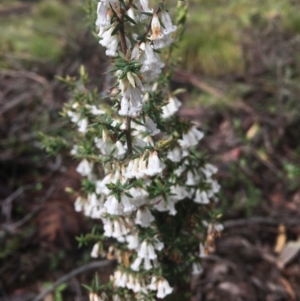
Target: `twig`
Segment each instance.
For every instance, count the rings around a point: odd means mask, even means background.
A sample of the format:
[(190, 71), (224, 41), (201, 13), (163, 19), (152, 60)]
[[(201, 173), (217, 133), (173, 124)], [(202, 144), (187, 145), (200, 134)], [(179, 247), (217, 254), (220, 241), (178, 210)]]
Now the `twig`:
[[(217, 89), (206, 82), (197, 78), (196, 76), (180, 70), (175, 73), (175, 80), (181, 82), (187, 82), (205, 92), (215, 97), (216, 98), (221, 99), (226, 97), (223, 92), (218, 89)], [(233, 107), (241, 109), (250, 114), (254, 114), (254, 112), (252, 108), (246, 104), (240, 99), (234, 99), (236, 100), (232, 101), (232, 105)]]
[(52, 292), (61, 284), (66, 282), (71, 279), (77, 275), (87, 271), (90, 270), (100, 268), (105, 268), (112, 264), (115, 261), (111, 260), (105, 260), (103, 261), (96, 261), (85, 265), (81, 267), (77, 268), (73, 270), (69, 273), (60, 278), (56, 281), (48, 288), (31, 300), (34, 301), (39, 301), (43, 300), (46, 296)]
[(126, 134), (127, 146), (128, 154), (131, 155), (132, 153), (132, 145), (131, 128), (131, 117), (127, 116), (126, 119), (126, 130), (125, 128)]
[(16, 77), (27, 78), (37, 82), (44, 86), (48, 85), (48, 82), (46, 78), (42, 76), (35, 73), (22, 70), (23, 71), (16, 71), (12, 70), (0, 69), (0, 74), (6, 76)]
[(276, 219), (275, 217), (250, 217), (252, 218), (243, 219), (229, 220), (224, 222), (223, 224), (225, 228), (231, 228), (235, 227), (246, 226), (250, 224), (263, 224), (272, 226), (276, 226), (280, 224), (281, 223), (285, 224), (289, 226), (299, 226), (300, 224), (300, 219), (298, 218), (292, 218), (284, 219), (280, 218)]
[(25, 191), (29, 189), (31, 189), (35, 187), (35, 184), (31, 184), (27, 185), (20, 187), (16, 190), (10, 195), (6, 198), (0, 201), (0, 204), (7, 204), (12, 202), (18, 197)]
[[(0, 115), (2, 115), (8, 111), (19, 105), (25, 101), (27, 100), (32, 100), (33, 98), (31, 93), (30, 92), (26, 92), (16, 97), (12, 100), (8, 102), (8, 100), (5, 104), (1, 109), (0, 111)], [(30, 98), (31, 96), (31, 99)]]

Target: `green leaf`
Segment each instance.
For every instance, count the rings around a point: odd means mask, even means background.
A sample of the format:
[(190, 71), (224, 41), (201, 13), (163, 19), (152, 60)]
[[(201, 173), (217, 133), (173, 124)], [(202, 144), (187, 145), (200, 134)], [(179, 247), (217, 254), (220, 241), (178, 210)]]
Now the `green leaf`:
[(126, 19), (130, 22), (135, 25), (137, 25), (137, 23), (130, 17), (126, 14), (124, 16), (125, 20)]
[(119, 23), (118, 23), (113, 31), (112, 30), (111, 36), (114, 36), (120, 29), (122, 25)]

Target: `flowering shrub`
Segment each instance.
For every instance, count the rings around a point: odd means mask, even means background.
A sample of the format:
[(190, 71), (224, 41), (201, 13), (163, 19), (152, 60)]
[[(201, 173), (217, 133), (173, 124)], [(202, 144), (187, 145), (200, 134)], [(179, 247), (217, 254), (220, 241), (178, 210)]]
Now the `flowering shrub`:
[[(115, 255), (118, 265), (108, 285), (94, 287), (90, 300), (152, 300), (165, 297), (173, 292), (178, 285), (188, 281), (190, 273), (201, 273), (200, 258), (213, 248), (214, 237), (221, 231), (221, 226), (216, 223), (218, 216), (213, 211), (213, 205), (217, 200), (219, 186), (213, 175), (218, 171), (214, 166), (206, 162), (205, 156), (197, 153), (197, 146), (204, 136), (202, 131), (189, 121), (182, 120), (175, 114), (181, 105), (177, 97), (180, 90), (170, 92), (169, 82), (172, 66), (170, 59), (173, 44), (180, 38), (186, 14), (186, 6), (178, 4), (177, 22), (173, 23), (163, 0), (155, 9), (149, 7), (148, 0), (103, 0), (98, 3), (96, 24), (101, 45), (106, 48), (105, 54), (111, 58), (113, 79), (111, 85), (101, 99), (97, 91), (90, 91), (86, 88), (87, 76), (82, 68), (80, 80), (66, 79), (72, 90), (72, 101), (65, 106), (64, 113), (77, 128), (78, 134), (74, 136), (74, 145), (71, 153), (81, 160), (76, 170), (83, 176), (81, 195), (77, 197), (75, 204), (76, 211), (83, 211), (85, 215), (102, 221), (104, 232), (93, 236), (97, 240), (92, 250), (91, 257)], [(160, 58), (165, 57), (165, 64)]]

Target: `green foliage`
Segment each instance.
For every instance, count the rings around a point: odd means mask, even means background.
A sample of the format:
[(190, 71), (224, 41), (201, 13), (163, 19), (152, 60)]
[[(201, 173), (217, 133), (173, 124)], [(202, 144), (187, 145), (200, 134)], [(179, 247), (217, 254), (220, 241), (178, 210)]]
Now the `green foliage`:
[[(63, 2), (58, 0), (46, 0), (35, 4), (31, 13), (26, 14), (19, 16), (10, 15), (0, 19), (0, 51), (1, 55), (7, 55), (12, 56), (29, 61), (34, 61), (38, 59), (51, 62), (58, 62), (64, 53), (64, 49), (70, 40), (70, 36), (73, 34), (74, 28), (78, 28), (78, 24), (70, 24), (71, 15), (77, 14), (78, 8), (77, 1), (71, 6), (63, 4)], [(9, 67), (8, 62), (0, 57), (0, 67)], [(14, 6), (10, 2), (2, 4), (5, 8)]]
[(182, 63), (184, 67), (196, 71), (200, 71), (212, 75), (222, 75), (234, 72), (241, 72), (244, 67), (242, 48), (243, 32), (246, 28), (250, 27), (253, 17), (260, 16), (270, 20), (278, 16), (282, 21), (283, 27), (289, 31), (298, 34), (300, 33), (300, 12), (298, 3), (284, 0), (267, 0), (263, 1), (259, 0), (228, 0), (224, 1), (218, 0), (193, 0), (189, 1), (190, 8), (187, 29), (183, 41), (175, 53), (182, 58)]

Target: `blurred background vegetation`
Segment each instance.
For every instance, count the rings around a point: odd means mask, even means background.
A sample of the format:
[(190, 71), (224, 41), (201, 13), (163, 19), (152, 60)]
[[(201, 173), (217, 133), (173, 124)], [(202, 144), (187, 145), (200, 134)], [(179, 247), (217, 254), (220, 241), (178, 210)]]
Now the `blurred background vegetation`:
[[(223, 212), (224, 222), (239, 219), (250, 220), (255, 216), (272, 218), (268, 229), (262, 226), (246, 230), (238, 229), (253, 245), (261, 247), (261, 255), (267, 248), (271, 253), (278, 237), (277, 224), (284, 224), (286, 242), (295, 239), (300, 235), (300, 225), (291, 223), (296, 218), (300, 219), (300, 84), (300, 2), (291, 0), (189, 0), (189, 16), (184, 39), (175, 50), (175, 56), (180, 62), (174, 74), (172, 85), (185, 88), (186, 92), (181, 96), (184, 106), (180, 113), (183, 117), (193, 119), (207, 134), (201, 148), (219, 168), (219, 180), (222, 186), (219, 208)], [(88, 262), (92, 244), (79, 249), (75, 237), (90, 230), (92, 225), (73, 209), (74, 195), (67, 194), (65, 187), (80, 189), (79, 178), (75, 171), (76, 165), (65, 150), (61, 155), (51, 157), (42, 149), (40, 132), (55, 136), (67, 137), (69, 129), (59, 115), (63, 103), (68, 100), (68, 92), (63, 84), (57, 80), (56, 76), (77, 76), (80, 65), (84, 65), (90, 75), (90, 86), (100, 90), (105, 80), (103, 74), (108, 66), (101, 47), (91, 33), (94, 21), (91, 12), (92, 2), (75, 0), (0, 0), (0, 138), (0, 300), (29, 300), (37, 292), (71, 269)], [(266, 300), (267, 296), (280, 296), (276, 300), (300, 300), (300, 291), (294, 288), (300, 285), (299, 271), (291, 276), (284, 271), (287, 281), (280, 292), (265, 286), (265, 275), (258, 272), (263, 268), (257, 266), (255, 293), (243, 292), (248, 298), (229, 297), (233, 300)], [(88, 282), (92, 275), (84, 275), (58, 290), (51, 300), (84, 300), (86, 294), (79, 282)], [(202, 288), (207, 300), (219, 300), (216, 286)], [(229, 261), (232, 255), (223, 251), (222, 240), (216, 251)], [(225, 239), (242, 236), (236, 229), (225, 233)], [(242, 258), (238, 269), (245, 271), (251, 267), (246, 266), (248, 258)], [(277, 266), (270, 269), (277, 275)], [(226, 280), (217, 278), (218, 284)], [(259, 289), (258, 279), (263, 287)], [(275, 286), (280, 282), (276, 277)]]

